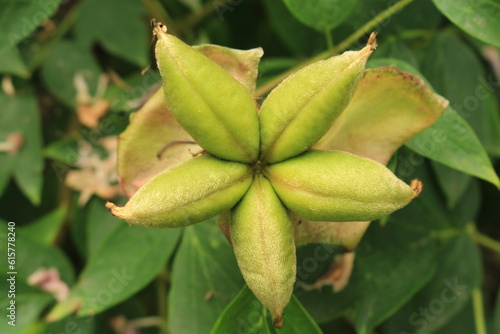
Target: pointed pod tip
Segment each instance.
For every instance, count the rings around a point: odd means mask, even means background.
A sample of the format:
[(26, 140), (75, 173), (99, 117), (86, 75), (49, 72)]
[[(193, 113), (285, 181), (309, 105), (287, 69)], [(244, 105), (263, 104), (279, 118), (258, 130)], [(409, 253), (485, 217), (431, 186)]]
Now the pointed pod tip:
[(414, 194), (413, 198), (415, 198), (419, 196), (423, 189), (423, 184), (419, 179), (415, 179), (411, 181), (410, 186)]
[(375, 51), (378, 46), (377, 41), (377, 34), (376, 32), (372, 32), (369, 37), (366, 47), (369, 47), (371, 51)]
[(283, 327), (284, 323), (283, 315), (281, 312), (279, 315), (275, 315), (273, 318), (273, 325), (274, 327), (279, 329)]
[(109, 202), (106, 202), (105, 206), (108, 211), (116, 217), (122, 219), (123, 219), (123, 215), (120, 214), (122, 207), (120, 207), (111, 202), (107, 201)]
[(153, 18), (151, 21), (151, 25), (153, 29), (153, 35), (159, 37), (165, 35), (167, 31), (167, 29), (166, 25), (161, 22), (157, 22), (156, 19)]

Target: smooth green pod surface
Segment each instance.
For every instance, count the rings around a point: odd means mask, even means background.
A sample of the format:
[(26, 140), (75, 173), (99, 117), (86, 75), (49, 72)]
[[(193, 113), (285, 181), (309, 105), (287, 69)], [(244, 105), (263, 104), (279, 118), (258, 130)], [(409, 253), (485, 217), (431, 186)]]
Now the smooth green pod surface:
[(166, 171), (156, 176), (140, 188), (130, 199), (125, 206), (120, 207), (108, 202), (106, 206), (113, 215), (130, 223), (149, 227), (166, 228), (182, 227), (203, 221), (231, 208), (239, 201), (250, 185), (252, 180), (252, 168), (244, 164), (233, 162), (223, 161), (209, 155), (204, 155), (193, 159), (175, 168)]
[(256, 175), (252, 184), (240, 203), (233, 209), (230, 225), (231, 240), (240, 269), (247, 284), (256, 296), (273, 314), (275, 326), (280, 327), (283, 310), (290, 300), (296, 275), (296, 261), (292, 225), (286, 209), (278, 198), (268, 180), (261, 175)]
[(162, 77), (163, 88), (168, 108), (174, 117), (195, 140), (202, 147), (210, 153), (223, 159), (242, 162), (252, 162), (257, 159), (259, 146), (259, 126), (256, 105), (246, 88), (221, 67), (202, 54), (175, 37), (164, 32), (157, 26), (154, 31), (158, 38), (156, 45), (156, 57), (159, 70)]
[(364, 71), (366, 60), (376, 47), (374, 34), (366, 47), (359, 51), (348, 51), (338, 56), (314, 63), (304, 68), (286, 79), (272, 91), (264, 102), (259, 112), (261, 143), (260, 160), (264, 163), (272, 163), (279, 162), (299, 154), (310, 148), (327, 132), (335, 120), (347, 106)]
[(298, 157), (266, 167), (265, 174), (270, 180), (277, 194), (286, 206), (301, 217), (310, 220), (319, 220), (339, 222), (354, 221), (368, 221), (377, 219), (387, 215), (403, 207), (419, 194), (421, 184), (418, 182), (411, 187), (399, 179), (388, 169), (383, 165), (373, 160), (342, 151), (309, 151)]

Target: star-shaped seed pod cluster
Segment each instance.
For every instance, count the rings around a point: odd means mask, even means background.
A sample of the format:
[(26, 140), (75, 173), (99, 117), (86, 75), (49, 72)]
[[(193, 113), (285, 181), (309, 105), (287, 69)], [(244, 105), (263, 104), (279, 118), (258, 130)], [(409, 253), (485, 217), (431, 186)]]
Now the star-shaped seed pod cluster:
[[(341, 150), (317, 149), (318, 145), (328, 148), (333, 146), (327, 143), (338, 137), (331, 129), (348, 105), (365, 73), (365, 63), (376, 47), (375, 34), (371, 36), (366, 46), (359, 51), (348, 51), (338, 56), (314, 63), (291, 75), (272, 91), (259, 108), (253, 97), (257, 64), (262, 52), (253, 50), (252, 61), (243, 60), (247, 55), (223, 48), (204, 46), (195, 49), (166, 32), (166, 27), (160, 23), (153, 28), (157, 37), (156, 57), (162, 80), (162, 87), (143, 108), (150, 110), (168, 109), (166, 118), (162, 119), (170, 130), (161, 143), (167, 145), (159, 151), (159, 157), (171, 149), (182, 147), (182, 151), (169, 156), (167, 162), (148, 175), (148, 163), (144, 163), (135, 184), (128, 179), (127, 161), (140, 166), (139, 157), (128, 155), (118, 171), (125, 189), (132, 196), (124, 207), (106, 203), (112, 214), (132, 224), (158, 228), (178, 228), (201, 222), (220, 214), (220, 225), (233, 247), (239, 267), (248, 286), (272, 314), (276, 328), (281, 326), (283, 311), (291, 297), (296, 275), (295, 241), (299, 240), (294, 223), (298, 217), (308, 224), (336, 222), (357, 224), (381, 218), (405, 206), (420, 193), (423, 185), (416, 179), (409, 185), (400, 180), (383, 164), (388, 162), (369, 155), (364, 157)], [(425, 124), (416, 125), (410, 134), (396, 134), (397, 140), (387, 140), (391, 154), (406, 140), (434, 122), (446, 106), (446, 102), (425, 88), (421, 96), (432, 110)], [(187, 153), (189, 148), (194, 149), (198, 144), (203, 151), (193, 158)], [(129, 143), (134, 130), (127, 130), (120, 139)], [(135, 151), (146, 150), (147, 143), (134, 145)], [(358, 237), (349, 239), (352, 247), (359, 241)], [(349, 122), (342, 118), (343, 127), (349, 126)], [(141, 122), (140, 115), (130, 121)], [(367, 228), (362, 225), (359, 235)]]

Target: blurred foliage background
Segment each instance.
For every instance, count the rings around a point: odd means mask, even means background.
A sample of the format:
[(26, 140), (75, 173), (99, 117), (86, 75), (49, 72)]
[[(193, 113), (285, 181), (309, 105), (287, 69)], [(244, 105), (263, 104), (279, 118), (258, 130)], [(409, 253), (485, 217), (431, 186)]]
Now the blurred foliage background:
[[(2, 310), (1, 333), (273, 333), (262, 307), (245, 288), (230, 247), (212, 220), (180, 231), (130, 227), (110, 215), (103, 206), (106, 199), (124, 200), (116, 174), (116, 137), (127, 127), (129, 115), (140, 107), (160, 81), (151, 50), (150, 20), (154, 18), (167, 24), (169, 31), (190, 44), (212, 43), (243, 50), (261, 46), (266, 53), (260, 65), (257, 94), (262, 97), (287, 73), (305, 62), (364, 45), (368, 32), (379, 32), (379, 46), (369, 67), (393, 64), (403, 70), (417, 73), (450, 102), (449, 121), (444, 127), (454, 142), (422, 142), (414, 138), (392, 158), (391, 167), (405, 181), (418, 177), (424, 181), (425, 193), (408, 207), (379, 222), (372, 223), (358, 250), (350, 284), (337, 294), (328, 286), (310, 292), (298, 286), (288, 312), (291, 325), (280, 331), (286, 333), (500, 333), (500, 193), (497, 172), (500, 167), (500, 116), (498, 106), (500, 79), (500, 0), (482, 0), (320, 0), (0, 0), (0, 204), (2, 269), (0, 279), (7, 282), (7, 235), (15, 221), (16, 279), (16, 327), (8, 325), (7, 309), (10, 299), (5, 288), (0, 295)], [(333, 257), (343, 251), (332, 245), (315, 245), (298, 249), (299, 280), (311, 284), (324, 274)], [(327, 257), (317, 255), (318, 246)], [(152, 62), (151, 70), (141, 73)]]

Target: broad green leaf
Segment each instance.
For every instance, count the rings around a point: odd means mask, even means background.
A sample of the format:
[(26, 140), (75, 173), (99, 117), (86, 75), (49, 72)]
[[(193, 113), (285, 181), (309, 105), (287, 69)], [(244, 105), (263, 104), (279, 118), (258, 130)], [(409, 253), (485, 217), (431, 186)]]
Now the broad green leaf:
[(69, 314), (78, 310), (78, 316), (86, 316), (101, 312), (133, 295), (151, 281), (174, 251), (181, 231), (177, 229), (153, 229), (127, 225), (115, 219), (120, 226), (93, 250), (76, 284), (72, 289), (68, 298), (54, 307), (47, 317), (53, 321), (61, 319)]
[(77, 103), (77, 91), (75, 85), (75, 78), (77, 75), (82, 77), (87, 86), (88, 94), (93, 97), (96, 92), (98, 80), (101, 73), (100, 69), (92, 55), (86, 49), (71, 41), (64, 40), (52, 47), (41, 69), (41, 73), (44, 84), (55, 97), (68, 106), (74, 108)]
[(109, 212), (105, 207), (105, 201), (95, 196), (88, 203), (86, 214), (87, 214), (85, 228), (86, 226), (85, 235), (87, 236), (86, 241), (86, 257), (90, 259), (95, 256), (95, 253), (106, 243), (108, 238), (112, 238), (114, 234), (123, 228), (123, 221), (121, 221), (109, 213)]
[(73, 315), (59, 321), (48, 324), (45, 330), (45, 334), (75, 333), (82, 334), (93, 334), (97, 333), (95, 329), (96, 324), (95, 317), (77, 317)]
[(130, 1), (125, 7), (120, 0), (89, 0), (83, 3), (77, 22), (76, 21), (74, 31), (78, 42), (89, 48), (93, 42), (97, 42), (103, 46), (107, 51), (128, 61), (140, 67), (146, 66), (149, 60), (149, 50), (148, 46), (151, 36), (148, 32), (148, 26), (143, 22), (143, 17), (146, 13), (146, 9), (140, 1)]
[(283, 0), (290, 11), (294, 14), (297, 19), (306, 25), (322, 32), (333, 29), (344, 21), (355, 8), (357, 1), (327, 0), (312, 0), (308, 1), (292, 0)]
[(19, 76), (23, 78), (27, 78), (30, 74), (25, 63), (20, 54), (18, 50), (5, 36), (0, 33), (0, 73), (10, 74)]
[(7, 38), (11, 46), (14, 46), (18, 43), (26, 38), (32, 38), (34, 34), (33, 34), (39, 25), (50, 17), (56, 12), (62, 0), (43, 1), (17, 0), (19, 1), (2, 1), (0, 16), (0, 34), (3, 35), (0, 39)]
[[(433, 30), (438, 27), (443, 18), (440, 12), (436, 9), (431, 0), (419, 0), (410, 3), (403, 8), (393, 13), (393, 15), (378, 23), (374, 29), (379, 33), (382, 39), (392, 34), (400, 36), (409, 35), (413, 37), (416, 34), (424, 33), (428, 30)], [(383, 12), (393, 5), (397, 3), (396, 1), (378, 0), (359, 0), (355, 9), (344, 23), (351, 28), (349, 32), (357, 29)]]
[(19, 228), (19, 232), (26, 237), (43, 244), (53, 244), (55, 241), (61, 227), (64, 221), (67, 211), (67, 207), (63, 205), (35, 221), (29, 224)]
[[(421, 66), (422, 72), (431, 83), (436, 91), (446, 97), (450, 102), (450, 106), (454, 109), (469, 123), (488, 152), (500, 157), (500, 113), (492, 85), (498, 86), (491, 73), (487, 77), (480, 59), (468, 45), (450, 33), (441, 33), (436, 36), (424, 53)], [(500, 11), (500, 1), (498, 7)], [(477, 16), (476, 12), (473, 17)]]
[(169, 321), (170, 331), (177, 334), (208, 333), (226, 306), (236, 295), (244, 283), (237, 265), (232, 249), (213, 221), (209, 220), (205, 222), (185, 228), (182, 242), (174, 260), (172, 271), (172, 284), (168, 299)]
[(243, 333), (254, 334), (278, 334), (300, 334), (304, 333), (311, 334), (322, 334), (321, 330), (303, 307), (295, 296), (292, 296), (291, 301), (285, 309), (284, 320), (284, 326), (280, 329), (276, 329), (272, 326), (272, 322), (267, 311), (253, 294), (249, 288), (245, 285), (233, 300), (226, 308), (209, 334)]
[[(14, 177), (19, 187), (32, 203), (38, 204), (41, 198), (43, 159), (41, 150), (42, 148), (42, 139), (40, 125), (40, 113), (38, 103), (35, 94), (28, 86), (17, 91), (15, 96), (10, 97), (0, 91), (0, 104), (2, 107), (2, 113), (0, 113), (0, 141), (5, 141), (13, 134), (19, 134), (22, 138), (22, 144), (17, 153), (11, 154), (4, 152), (0, 152), (0, 157), (5, 167), (0, 168), (0, 177), (4, 177), (10, 172)], [(0, 191), (2, 187), (1, 185), (4, 180), (0, 181)]]
[[(448, 107), (437, 121), (437, 122), (419, 134), (407, 141), (405, 145), (421, 155), (447, 166), (490, 182), (498, 187), (500, 182), (494, 170), (491, 162), (484, 148), (471, 128), (467, 123), (452, 107)], [(412, 67), (403, 61), (396, 59), (379, 59), (369, 62), (368, 67), (395, 65), (401, 70), (419, 76), (432, 90), (433, 88), (422, 74)], [(402, 162), (411, 170), (415, 167), (411, 161)]]
[(399, 59), (406, 62), (414, 68), (418, 68), (419, 66), (416, 56), (408, 45), (403, 40), (393, 37), (385, 41), (381, 41), (377, 49), (370, 58), (369, 63), (382, 58), (392, 58)]
[[(476, 323), (474, 309), (471, 301), (450, 321), (449, 321), (447, 325), (431, 334), (439, 334), (462, 333), (477, 333)], [(488, 333), (494, 334), (497, 332), (489, 332)]]
[(468, 235), (458, 235), (447, 241), (446, 245), (440, 253), (437, 260), (437, 271), (433, 279), (393, 316), (384, 326), (390, 334), (397, 334), (403, 331), (410, 333), (434, 332), (453, 320), (468, 303), (473, 289), (481, 285), (483, 269), (481, 265), (481, 257), (477, 246)]
[(44, 156), (48, 158), (56, 161), (61, 163), (69, 168), (69, 166), (75, 166), (79, 157), (79, 153), (80, 149), (78, 141), (76, 138), (67, 137), (60, 140), (49, 144), (49, 145), (44, 148)]
[(432, 0), (438, 9), (459, 27), (471, 35), (487, 43), (500, 46), (500, 37), (498, 33), (500, 26), (498, 19), (500, 12), (500, 2), (497, 0)]
[(266, 10), (270, 20), (270, 24), (274, 31), (279, 37), (286, 47), (296, 55), (311, 55), (311, 51), (324, 49), (325, 45), (325, 38), (323, 32), (319, 33), (312, 29), (301, 24), (289, 11), (283, 1), (278, 0), (265, 0), (264, 3)]
[(447, 205), (451, 208), (455, 207), (455, 206), (465, 192), (467, 188), (472, 181), (473, 177), (469, 175), (446, 166), (432, 160), (432, 165), (437, 181), (441, 188), (447, 199)]
[[(183, 129), (166, 108), (164, 95), (161, 88), (156, 90), (148, 101), (135, 113), (130, 116), (130, 125), (120, 136), (118, 152), (118, 173), (123, 188), (128, 196), (132, 196), (144, 183), (164, 170), (172, 168), (192, 158), (191, 152), (199, 152), (202, 148), (196, 144), (191, 136)], [(253, 96), (257, 75), (257, 71), (260, 58), (263, 54), (262, 49), (239, 50), (206, 44), (194, 47), (200, 52), (222, 67), (244, 86)]]

